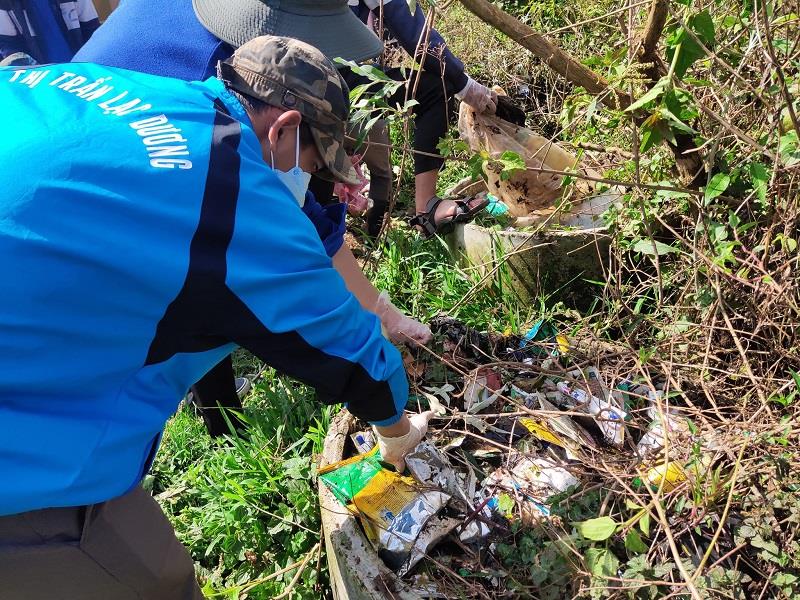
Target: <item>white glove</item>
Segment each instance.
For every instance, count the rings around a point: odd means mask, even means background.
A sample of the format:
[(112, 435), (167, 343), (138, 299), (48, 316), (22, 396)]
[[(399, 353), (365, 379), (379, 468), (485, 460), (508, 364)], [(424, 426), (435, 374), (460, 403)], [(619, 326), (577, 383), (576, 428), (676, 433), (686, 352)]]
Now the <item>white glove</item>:
[(397, 344), (405, 343), (414, 345), (419, 344), (423, 345), (430, 341), (432, 334), (428, 326), (405, 315), (391, 303), (388, 293), (383, 290), (376, 301), (374, 312), (380, 319), (385, 334), (392, 343)]
[(479, 113), (487, 112), (495, 114), (497, 105), (497, 93), (469, 77), (467, 83), (463, 89), (455, 95), (459, 100), (467, 104)]
[(394, 465), (398, 472), (402, 473), (405, 469), (404, 456), (413, 451), (422, 440), (427, 432), (429, 419), (434, 415), (433, 411), (427, 411), (411, 415), (408, 419), (410, 424), (409, 432), (399, 437), (386, 437), (380, 434), (378, 428), (374, 427), (378, 446), (381, 456), (384, 461)]

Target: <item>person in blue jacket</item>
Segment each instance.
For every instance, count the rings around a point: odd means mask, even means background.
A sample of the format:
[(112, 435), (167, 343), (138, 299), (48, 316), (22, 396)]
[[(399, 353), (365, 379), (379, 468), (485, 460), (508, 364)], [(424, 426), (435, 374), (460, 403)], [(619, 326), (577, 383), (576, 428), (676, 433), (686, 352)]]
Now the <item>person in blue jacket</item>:
[(382, 456), (402, 469), (403, 456), (423, 437), (430, 414), (405, 415), (408, 387), (399, 351), (382, 335), (380, 319), (362, 308), (335, 269), (316, 230), (300, 208), (310, 172), (345, 182), (354, 176), (342, 144), (349, 105), (346, 86), (331, 62), (312, 46), (287, 38), (261, 37), (246, 44), (220, 66), (220, 77), (192, 83), (91, 64), (54, 64), (37, 67), (0, 68), (0, 119), (4, 133), (0, 153), (3, 163), (25, 165), (25, 169), (0, 171), (0, 332), (0, 579), (4, 598), (159, 599), (201, 598), (189, 557), (151, 497), (139, 487), (157, 449), (165, 422), (175, 410), (187, 386), (238, 346), (245, 347), (269, 365), (314, 387), (323, 403), (345, 402), (352, 413), (375, 425)]
[[(192, 7), (192, 0), (125, 0), (72, 59), (77, 62), (91, 62), (186, 80), (202, 80), (215, 74), (217, 61), (227, 59), (239, 45), (261, 34), (257, 32), (233, 45), (212, 34), (200, 23)], [(263, 30), (263, 34), (285, 35), (306, 41), (319, 48), (329, 57), (341, 56), (358, 62), (379, 54), (383, 46), (380, 40), (349, 10), (345, 0), (288, 1), (274, 4), (272, 8), (256, 3), (270, 13), (258, 16), (259, 20), (277, 24), (274, 31)], [(334, 265), (364, 308), (379, 315), (390, 339), (396, 343), (426, 343), (432, 336), (427, 326), (403, 314), (366, 279), (349, 248), (343, 243), (346, 207), (342, 204), (320, 205), (310, 192), (301, 208), (315, 226)], [(241, 410), (231, 359), (227, 357), (192, 387), (193, 400), (199, 408), (210, 433), (215, 436), (229, 432), (229, 426), (217, 406)], [(236, 13), (242, 4), (226, 4), (224, 10)], [(229, 414), (230, 419), (236, 424), (235, 414)]]
[(34, 63), (67, 62), (100, 25), (97, 13), (91, 0), (0, 0), (0, 61), (3, 65)]

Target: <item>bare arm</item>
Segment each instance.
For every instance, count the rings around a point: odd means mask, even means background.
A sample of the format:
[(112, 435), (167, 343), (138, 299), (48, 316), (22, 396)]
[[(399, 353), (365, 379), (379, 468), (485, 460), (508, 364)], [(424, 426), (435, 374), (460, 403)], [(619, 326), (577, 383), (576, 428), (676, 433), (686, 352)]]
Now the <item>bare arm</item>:
[(333, 257), (332, 259), (334, 267), (343, 279), (348, 290), (356, 297), (360, 304), (364, 309), (374, 313), (379, 293), (379, 292), (365, 276), (354, 256), (346, 244), (343, 244)]

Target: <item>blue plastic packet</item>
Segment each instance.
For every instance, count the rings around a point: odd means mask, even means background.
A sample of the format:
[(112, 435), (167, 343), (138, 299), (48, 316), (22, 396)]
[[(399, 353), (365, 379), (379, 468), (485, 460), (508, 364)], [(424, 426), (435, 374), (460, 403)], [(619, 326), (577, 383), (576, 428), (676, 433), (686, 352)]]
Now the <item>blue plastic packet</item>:
[(509, 211), (508, 206), (495, 196), (491, 193), (487, 194), (487, 198), (489, 202), (485, 209), (488, 213), (494, 216), (497, 216), (505, 214)]

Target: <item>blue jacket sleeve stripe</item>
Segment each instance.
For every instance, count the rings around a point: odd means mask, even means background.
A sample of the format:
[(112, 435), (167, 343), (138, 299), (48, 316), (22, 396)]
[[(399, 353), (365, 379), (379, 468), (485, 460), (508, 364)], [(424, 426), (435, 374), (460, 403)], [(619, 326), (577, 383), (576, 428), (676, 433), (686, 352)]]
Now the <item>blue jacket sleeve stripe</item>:
[[(371, 422), (391, 423), (398, 420), (407, 400), (408, 388), (400, 354), (381, 336), (377, 319), (362, 310), (334, 271), (314, 229), (287, 191), (263, 162), (255, 136), (217, 106), (209, 167), (199, 223), (190, 246), (189, 267), (185, 282), (160, 321), (148, 353), (147, 365), (162, 362), (181, 352), (201, 352), (232, 341), (244, 347), (275, 368), (315, 388), (322, 403), (345, 403), (356, 416)], [(241, 177), (256, 177), (244, 182)], [(249, 136), (244, 144), (243, 133)]]
[(339, 250), (344, 242), (344, 235), (346, 228), (346, 204), (340, 202), (323, 206), (318, 202), (311, 191), (307, 191), (304, 204), (302, 210), (314, 225), (329, 257), (333, 257)]

